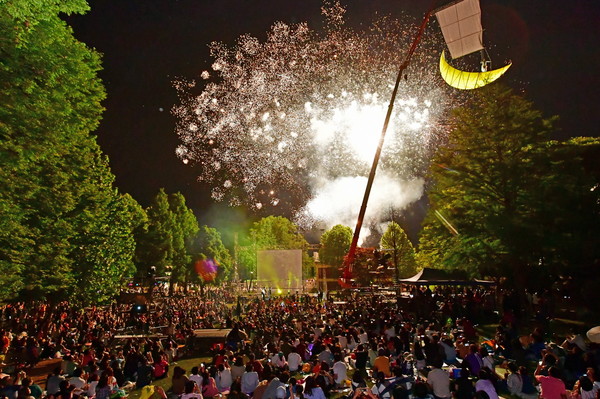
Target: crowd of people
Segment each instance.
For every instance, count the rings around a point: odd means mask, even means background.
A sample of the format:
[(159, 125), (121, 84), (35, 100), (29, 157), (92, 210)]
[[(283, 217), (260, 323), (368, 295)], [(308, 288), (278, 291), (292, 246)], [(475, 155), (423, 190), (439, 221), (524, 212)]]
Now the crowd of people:
[[(524, 399), (564, 399), (568, 398), (597, 399), (600, 381), (595, 380), (600, 363), (599, 347), (577, 335), (558, 340), (539, 327), (527, 332), (521, 331), (519, 314), (506, 305), (513, 301), (510, 293), (498, 296), (494, 292), (481, 289), (445, 288), (432, 291), (425, 287), (413, 289), (404, 299), (358, 294), (335, 298), (300, 294), (236, 297), (226, 288), (213, 288), (199, 295), (160, 298), (149, 308), (140, 313), (128, 304), (78, 309), (65, 302), (52, 305), (47, 303), (11, 304), (1, 308), (3, 366), (13, 366), (0, 376), (0, 395), (10, 399), (42, 398), (69, 399), (76, 396), (100, 399), (118, 399), (137, 387), (149, 395), (155, 393), (163, 398), (190, 398), (322, 399), (334, 396), (361, 399), (451, 399), (496, 399), (512, 395)], [(188, 349), (195, 330), (215, 327), (231, 329), (224, 343), (213, 349), (211, 361), (184, 371), (176, 361)], [(26, 374), (42, 359), (61, 359), (43, 384), (35, 384)], [(494, 316), (501, 320), (494, 337), (479, 337), (474, 324)], [(170, 378), (168, 391), (147, 389), (163, 378)], [(143, 332), (144, 338), (128, 338), (127, 332)], [(115, 337), (125, 337), (123, 344), (115, 345)]]

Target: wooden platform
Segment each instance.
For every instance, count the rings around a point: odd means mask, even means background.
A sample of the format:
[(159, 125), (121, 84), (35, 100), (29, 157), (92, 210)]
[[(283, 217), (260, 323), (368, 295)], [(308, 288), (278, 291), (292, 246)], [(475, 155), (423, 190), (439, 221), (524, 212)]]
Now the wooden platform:
[(194, 336), (188, 344), (188, 349), (189, 353), (198, 356), (205, 356), (210, 355), (212, 347), (216, 344), (224, 344), (227, 336), (232, 329), (199, 329), (194, 331)]
[(198, 330), (194, 330), (194, 337), (197, 338), (221, 338), (224, 340), (231, 330), (232, 329), (196, 329)]

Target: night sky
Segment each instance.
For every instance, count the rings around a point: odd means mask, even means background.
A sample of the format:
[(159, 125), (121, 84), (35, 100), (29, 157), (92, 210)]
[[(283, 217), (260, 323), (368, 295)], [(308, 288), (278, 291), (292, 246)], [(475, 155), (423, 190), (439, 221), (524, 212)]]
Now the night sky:
[[(162, 186), (169, 192), (181, 191), (202, 222), (209, 222), (215, 215), (209, 189), (195, 181), (199, 170), (182, 163), (174, 154), (179, 139), (174, 132), (176, 119), (169, 112), (178, 101), (172, 83), (176, 77), (198, 79), (200, 72), (209, 69), (211, 62), (207, 45), (214, 40), (232, 45), (240, 34), (249, 33), (262, 39), (275, 21), (291, 23), (307, 21), (311, 28), (318, 29), (322, 26), (321, 0), (289, 1), (285, 0), (93, 0), (89, 14), (67, 18), (77, 38), (102, 53), (104, 69), (101, 73), (108, 94), (103, 120), (97, 132), (99, 143), (108, 156), (118, 186), (146, 207)], [(501, 1), (481, 0), (485, 43), (494, 61), (494, 67), (499, 67), (510, 59), (514, 64), (501, 81), (524, 93), (546, 116), (560, 114), (561, 138), (577, 135), (598, 136), (600, 119), (600, 54), (598, 47), (600, 36), (600, 2), (596, 0), (521, 0)], [(402, 9), (420, 21), (430, 4), (430, 0), (348, 0), (341, 3), (347, 6), (350, 26), (368, 25), (375, 12), (397, 16)], [(430, 22), (427, 33), (433, 34), (432, 23), (437, 30), (437, 23)], [(218, 214), (223, 214), (225, 206), (221, 205)]]

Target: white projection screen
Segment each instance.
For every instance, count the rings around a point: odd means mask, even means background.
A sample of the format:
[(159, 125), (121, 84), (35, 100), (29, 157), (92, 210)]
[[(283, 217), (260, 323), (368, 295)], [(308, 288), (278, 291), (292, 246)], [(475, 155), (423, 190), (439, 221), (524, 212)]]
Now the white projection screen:
[(257, 279), (260, 285), (282, 290), (301, 290), (303, 285), (302, 282), (302, 250), (299, 249), (295, 250), (263, 250), (257, 251)]

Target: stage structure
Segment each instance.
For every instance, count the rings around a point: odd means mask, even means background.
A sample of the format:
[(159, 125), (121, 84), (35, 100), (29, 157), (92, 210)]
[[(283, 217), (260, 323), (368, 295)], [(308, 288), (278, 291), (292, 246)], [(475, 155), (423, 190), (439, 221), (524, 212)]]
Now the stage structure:
[(303, 286), (302, 271), (302, 249), (296, 249), (294, 250), (263, 250), (257, 251), (257, 282), (260, 287), (265, 288), (270, 288), (277, 291), (285, 292), (289, 291), (293, 292), (302, 290)]

